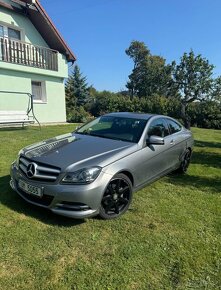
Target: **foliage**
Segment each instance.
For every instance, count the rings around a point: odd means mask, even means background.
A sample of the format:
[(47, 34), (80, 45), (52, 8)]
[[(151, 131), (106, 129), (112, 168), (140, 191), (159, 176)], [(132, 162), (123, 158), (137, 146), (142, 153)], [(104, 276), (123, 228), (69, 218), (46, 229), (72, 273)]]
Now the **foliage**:
[(81, 74), (80, 69), (77, 65), (75, 65), (73, 70), (68, 79), (66, 83), (65, 89), (66, 95), (66, 103), (67, 111), (68, 115), (74, 108), (74, 111), (76, 107), (85, 105), (88, 102), (89, 98), (89, 90), (88, 85), (86, 81), (86, 77), (82, 76), (82, 72)]
[[(140, 112), (158, 114), (168, 115), (177, 119), (183, 123), (180, 113), (181, 109), (181, 104), (179, 98), (167, 97), (162, 96), (158, 95), (154, 95), (150, 97), (137, 97), (129, 98), (118, 93), (118, 94), (113, 93), (106, 91), (101, 92), (97, 92), (94, 96), (93, 103), (88, 104), (87, 111), (92, 115), (96, 117), (110, 112), (121, 112), (125, 111), (130, 112)], [(200, 127), (205, 128), (212, 128), (221, 129), (221, 113), (220, 102), (213, 100), (207, 100), (209, 101), (198, 102), (194, 102), (189, 104), (187, 113), (191, 120), (191, 125)]]
[(92, 119), (92, 116), (85, 110), (83, 106), (78, 106), (80, 107), (73, 107), (71, 111), (70, 109), (69, 112), (67, 115), (67, 121), (73, 123), (82, 123), (86, 122), (91, 119)]
[(218, 104), (220, 108), (221, 106), (221, 76), (217, 77), (215, 80), (214, 78), (213, 89), (211, 96), (211, 99), (217, 101), (217, 106)]
[(221, 249), (220, 228), (221, 224), (220, 181), (221, 169), (219, 164), (221, 156), (220, 146), (221, 142), (221, 134), (219, 130), (194, 129), (195, 145), (192, 161), (188, 173), (182, 177), (170, 175), (142, 189), (135, 194), (129, 211), (119, 219), (105, 222), (96, 218), (81, 220), (75, 220), (57, 216), (46, 210), (26, 203), (9, 187), (9, 164), (16, 159), (18, 151), (23, 147), (47, 138), (73, 131), (76, 125), (42, 126), (41, 130), (34, 126), (23, 130), (3, 129), (0, 133), (1, 144), (0, 149), (0, 210), (1, 214), (0, 225), (0, 290), (13, 289), (31, 290), (40, 289), (123, 289), (127, 290), (134, 289), (220, 289), (221, 281), (220, 263), (221, 259)]
[(88, 85), (86, 81), (86, 77), (82, 76), (82, 72), (81, 74), (80, 69), (76, 64), (66, 83), (65, 88), (66, 98), (67, 120), (69, 122), (85, 122), (89, 119), (91, 118), (90, 114), (86, 111), (84, 107), (90, 100), (90, 95), (91, 87), (88, 87)]
[(191, 103), (188, 108), (187, 112), (191, 119), (191, 124), (196, 127), (206, 128), (210, 128), (221, 129), (221, 110), (220, 103), (216, 101), (208, 100), (209, 101), (197, 102)]
[(200, 55), (195, 55), (193, 51), (190, 51), (188, 54), (184, 53), (180, 60), (180, 64), (173, 63), (173, 86), (178, 90), (181, 104), (182, 108), (181, 112), (181, 116), (185, 124), (189, 129), (190, 125), (190, 117), (187, 113), (188, 104), (197, 101), (203, 101), (207, 100), (211, 97), (214, 81), (212, 77), (214, 66), (210, 64), (208, 60), (204, 58)]
[(76, 65), (66, 84), (66, 92), (67, 118), (69, 122), (82, 122), (106, 113), (118, 111), (139, 112), (168, 115), (178, 119), (183, 122), (186, 127), (193, 125), (200, 127), (221, 129), (221, 76), (213, 79), (213, 70), (214, 66), (210, 64), (208, 60), (199, 55), (195, 55), (193, 51), (184, 54), (181, 58), (179, 65), (172, 61), (171, 65), (166, 65), (165, 61), (161, 56), (152, 55), (147, 47), (143, 42), (133, 41), (125, 53), (134, 61), (134, 67), (127, 84), (128, 90), (124, 90), (118, 93), (114, 93), (106, 90), (101, 92), (96, 90), (93, 86), (88, 86), (86, 82), (86, 77), (82, 76), (79, 67)]
[[(196, 123), (201, 126), (218, 128), (220, 127), (221, 89), (221, 76), (214, 80), (213, 75), (214, 66), (206, 59), (199, 55), (195, 55), (192, 50), (188, 53), (184, 53), (180, 60), (179, 65), (172, 61), (171, 65), (166, 65), (165, 60), (159, 56), (151, 55), (150, 51), (143, 42), (133, 41), (125, 53), (134, 61), (134, 67), (132, 72), (129, 76), (129, 81), (127, 87), (132, 96), (136, 95), (140, 98), (144, 97), (149, 99), (152, 103), (146, 102), (143, 107), (141, 101), (141, 110), (151, 112), (167, 114), (168, 111), (171, 116), (177, 116), (182, 119), (186, 127), (189, 128), (191, 124)], [(197, 114), (198, 121), (196, 122), (196, 117), (191, 121), (194, 112), (188, 109), (189, 104), (200, 100), (203, 104), (192, 105), (191, 108), (197, 107), (198, 111), (194, 113)], [(170, 104), (165, 100), (170, 96), (169, 100), (174, 103), (169, 110)], [(159, 99), (159, 95), (165, 97)]]
[(89, 111), (92, 115), (97, 116), (110, 112), (114, 112), (118, 111), (121, 112), (125, 111), (130, 112), (140, 112), (158, 114), (167, 114), (179, 118), (179, 101), (175, 98), (167, 98), (163, 96), (156, 95), (147, 98), (143, 97), (140, 98), (138, 97), (129, 98), (120, 94), (117, 94), (106, 91), (98, 92), (91, 107)]
[(109, 112), (124, 111), (132, 111), (129, 109), (131, 101), (130, 99), (125, 97), (120, 94), (117, 94), (106, 91), (102, 91), (104, 92), (97, 92), (96, 96), (95, 96), (93, 104), (91, 106), (90, 113), (95, 116), (103, 115), (104, 114)]
[(140, 97), (151, 96), (155, 94), (161, 95), (165, 95), (165, 96), (169, 94), (169, 85), (171, 82), (171, 66), (166, 64), (165, 59), (160, 56), (152, 55), (149, 50), (143, 42), (136, 41), (132, 41), (129, 47), (125, 52), (134, 62), (134, 67), (131, 74), (129, 76), (129, 80), (126, 86), (129, 90), (132, 97), (136, 96)]

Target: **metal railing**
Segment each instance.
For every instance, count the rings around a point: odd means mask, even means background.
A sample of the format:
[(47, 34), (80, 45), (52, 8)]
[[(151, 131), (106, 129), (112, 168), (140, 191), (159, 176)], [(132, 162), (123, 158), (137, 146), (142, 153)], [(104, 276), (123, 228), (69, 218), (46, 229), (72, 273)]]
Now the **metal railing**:
[(5, 38), (0, 38), (0, 61), (3, 61), (11, 63), (34, 67), (44, 69), (55, 71), (58, 71), (58, 52), (47, 48), (33, 45), (29, 43), (23, 42), (16, 40)]

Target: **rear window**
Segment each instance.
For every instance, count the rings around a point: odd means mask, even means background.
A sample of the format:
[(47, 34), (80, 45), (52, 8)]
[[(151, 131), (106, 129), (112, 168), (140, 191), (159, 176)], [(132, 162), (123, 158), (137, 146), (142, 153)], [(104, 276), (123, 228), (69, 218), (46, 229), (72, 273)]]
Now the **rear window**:
[(181, 125), (174, 121), (169, 119), (166, 119), (166, 120), (168, 124), (169, 129), (171, 134), (177, 133), (177, 132), (181, 131), (182, 127)]

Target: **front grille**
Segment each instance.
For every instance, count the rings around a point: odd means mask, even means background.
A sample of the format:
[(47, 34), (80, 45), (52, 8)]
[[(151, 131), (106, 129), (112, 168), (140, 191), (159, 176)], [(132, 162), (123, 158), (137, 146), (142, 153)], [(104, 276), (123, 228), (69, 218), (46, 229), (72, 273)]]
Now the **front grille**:
[(31, 195), (27, 193), (26, 193), (22, 190), (17, 187), (19, 189), (17, 189), (21, 195), (22, 196), (28, 200), (37, 204), (39, 204), (45, 206), (49, 206), (53, 200), (53, 198), (55, 197), (44, 194), (43, 195), (41, 198)]
[(60, 169), (59, 168), (48, 165), (43, 164), (38, 162), (32, 161), (22, 156), (19, 160), (19, 168), (25, 175), (27, 177), (33, 180), (44, 182), (52, 182), (56, 181), (60, 173)]

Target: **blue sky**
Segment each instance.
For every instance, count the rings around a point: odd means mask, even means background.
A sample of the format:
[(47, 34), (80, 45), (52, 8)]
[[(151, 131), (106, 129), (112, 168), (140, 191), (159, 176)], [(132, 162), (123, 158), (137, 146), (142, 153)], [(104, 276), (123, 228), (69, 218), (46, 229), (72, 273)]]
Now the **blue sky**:
[(166, 59), (168, 63), (175, 59), (177, 62), (184, 52), (188, 52), (191, 48), (196, 54), (200, 53), (216, 66), (214, 77), (221, 74), (221, 0), (62, 0), (41, 0), (41, 2), (58, 29), (74, 52), (77, 57), (77, 62), (82, 72), (87, 78), (89, 85), (93, 85), (96, 89), (101, 90), (105, 89), (115, 91), (124, 89), (133, 64), (125, 53), (125, 49), (129, 46), (132, 40), (137, 40), (145, 42), (152, 54), (160, 55)]

